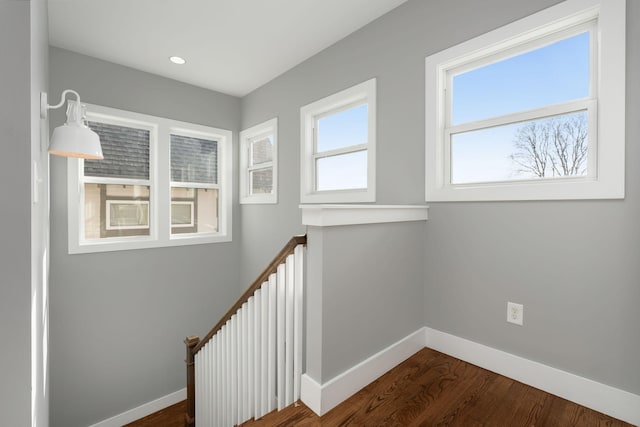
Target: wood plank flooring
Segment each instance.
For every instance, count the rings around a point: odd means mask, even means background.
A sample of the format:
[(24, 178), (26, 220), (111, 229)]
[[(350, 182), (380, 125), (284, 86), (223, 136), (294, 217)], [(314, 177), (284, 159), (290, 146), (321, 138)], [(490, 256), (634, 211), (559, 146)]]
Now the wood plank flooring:
[(182, 401), (132, 423), (127, 424), (122, 427), (184, 427), (186, 408), (187, 410), (186, 401)]
[[(299, 426), (303, 427), (330, 426), (455, 426), (539, 427), (546, 426), (614, 427), (631, 425), (550, 394), (430, 349), (425, 348), (363, 389), (321, 418), (316, 415), (302, 403), (290, 406), (282, 411), (269, 414), (261, 419), (248, 421), (241, 427), (280, 427)], [(183, 426), (169, 417), (144, 422), (148, 417), (126, 427), (167, 426)], [(178, 422), (184, 422), (181, 413)]]

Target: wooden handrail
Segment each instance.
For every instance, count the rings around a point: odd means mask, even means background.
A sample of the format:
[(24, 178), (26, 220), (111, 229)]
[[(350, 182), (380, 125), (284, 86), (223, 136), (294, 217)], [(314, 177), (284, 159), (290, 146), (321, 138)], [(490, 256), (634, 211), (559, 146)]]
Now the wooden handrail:
[(307, 239), (306, 235), (293, 236), (271, 262), (254, 281), (227, 312), (218, 322), (204, 337), (198, 344), (193, 347), (192, 352), (194, 356), (222, 327), (262, 285), (268, 279), (270, 275), (276, 272), (279, 265), (286, 261), (287, 256), (293, 253), (295, 248), (299, 245), (306, 245)]

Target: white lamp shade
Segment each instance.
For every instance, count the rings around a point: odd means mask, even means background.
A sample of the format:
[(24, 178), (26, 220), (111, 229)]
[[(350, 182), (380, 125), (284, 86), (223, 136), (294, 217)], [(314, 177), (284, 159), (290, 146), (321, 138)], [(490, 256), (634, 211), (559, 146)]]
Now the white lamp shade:
[(71, 122), (55, 128), (50, 140), (49, 153), (61, 156), (100, 160), (104, 158), (101, 147), (98, 135), (85, 125), (75, 122)]

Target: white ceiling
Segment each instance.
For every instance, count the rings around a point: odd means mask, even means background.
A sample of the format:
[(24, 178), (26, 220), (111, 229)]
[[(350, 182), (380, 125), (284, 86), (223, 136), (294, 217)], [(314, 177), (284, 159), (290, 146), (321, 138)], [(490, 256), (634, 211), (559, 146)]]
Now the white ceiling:
[[(243, 96), (406, 1), (402, 0), (49, 0), (49, 28), (51, 45), (221, 92), (237, 96)], [(167, 58), (173, 55), (184, 57), (188, 63), (180, 66), (172, 64)]]

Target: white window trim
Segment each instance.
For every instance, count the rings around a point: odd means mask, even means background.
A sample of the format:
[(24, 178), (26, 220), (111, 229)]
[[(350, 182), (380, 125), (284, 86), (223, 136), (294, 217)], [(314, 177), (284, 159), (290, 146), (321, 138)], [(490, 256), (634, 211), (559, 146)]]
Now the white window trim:
[[(240, 204), (278, 204), (278, 119), (274, 118), (244, 130), (240, 132)], [(272, 162), (267, 162), (254, 167), (250, 167), (250, 144), (253, 139), (268, 135), (272, 135), (273, 141)], [(273, 190), (271, 194), (251, 194), (250, 171), (257, 170), (271, 166), (273, 173)]]
[[(301, 108), (301, 203), (344, 203), (375, 202), (376, 196), (376, 79), (374, 78), (307, 105)], [(316, 152), (315, 141), (315, 120), (320, 116), (361, 103), (366, 103), (368, 107), (368, 140), (367, 144), (349, 147), (348, 152), (367, 150), (367, 189), (355, 189), (324, 191), (315, 191), (315, 161), (318, 156)], [(329, 152), (323, 152), (321, 156), (338, 154), (343, 150), (333, 150)]]
[[(142, 185), (150, 185), (150, 236), (138, 236), (114, 237), (91, 240), (84, 239), (84, 196), (82, 175), (84, 163), (81, 159), (69, 158), (67, 170), (68, 180), (68, 248), (70, 254), (88, 253), (214, 243), (232, 241), (232, 132), (226, 130), (95, 105), (87, 104), (87, 120), (150, 129), (150, 172), (149, 181), (141, 180)], [(196, 137), (212, 138), (218, 141), (218, 184), (198, 184), (180, 183), (180, 186), (199, 186), (219, 188), (218, 233), (171, 234), (171, 214), (170, 133)], [(87, 177), (83, 182), (90, 182), (95, 178)], [(105, 182), (110, 179), (99, 178), (100, 182)], [(164, 171), (160, 171), (160, 165), (165, 165)]]
[[(427, 57), (425, 62), (426, 95), (425, 116), (426, 201), (534, 200), (575, 199), (613, 199), (624, 198), (625, 102), (625, 0), (568, 0), (557, 5), (458, 45)], [(537, 39), (575, 25), (593, 20), (598, 19), (596, 34), (598, 41), (597, 57), (598, 75), (591, 78), (597, 79), (597, 121), (591, 114), (589, 127), (597, 133), (596, 157), (597, 169), (595, 176), (510, 182), (451, 185), (449, 176), (450, 159), (445, 138), (447, 97), (444, 89), (447, 83), (447, 71), (460, 66)], [(595, 109), (595, 101), (591, 101), (589, 109)]]

